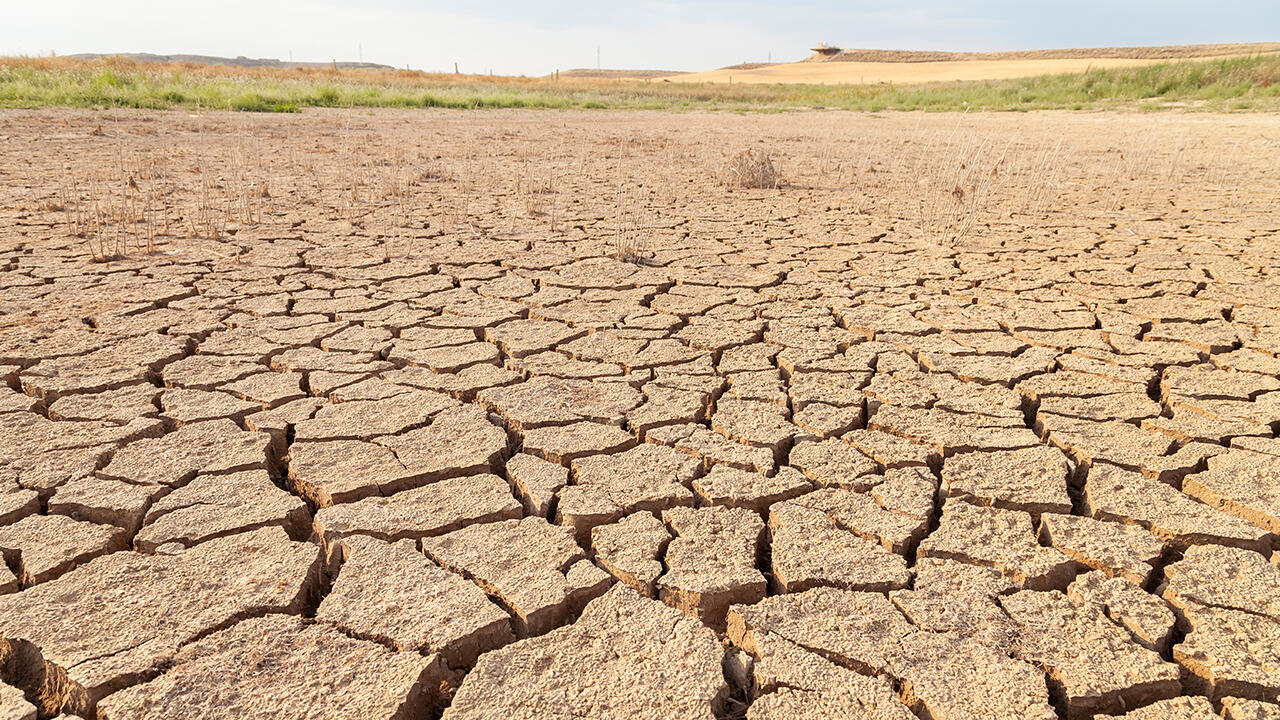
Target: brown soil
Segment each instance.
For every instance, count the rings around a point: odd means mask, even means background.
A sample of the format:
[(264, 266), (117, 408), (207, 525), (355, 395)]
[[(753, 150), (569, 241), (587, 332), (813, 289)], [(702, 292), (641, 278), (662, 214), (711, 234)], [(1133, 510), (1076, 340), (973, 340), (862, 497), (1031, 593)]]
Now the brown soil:
[[(295, 718), (1033, 718), (1275, 717), (1280, 710), (1280, 438), (1280, 160), (1273, 116), (1060, 114), (972, 115), (314, 112), (294, 116), (71, 111), (0, 112), (0, 704), (0, 717)], [(768, 153), (783, 182), (745, 190), (723, 182), (721, 168), (745, 149)]]

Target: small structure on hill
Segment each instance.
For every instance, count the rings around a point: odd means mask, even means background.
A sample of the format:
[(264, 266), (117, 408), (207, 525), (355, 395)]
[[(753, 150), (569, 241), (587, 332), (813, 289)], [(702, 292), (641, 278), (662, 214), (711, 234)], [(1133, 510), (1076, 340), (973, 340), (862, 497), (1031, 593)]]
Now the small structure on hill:
[(827, 45), (821, 41), (816, 48), (811, 48), (811, 50), (819, 55), (828, 57), (833, 56), (841, 52), (841, 48), (834, 46)]

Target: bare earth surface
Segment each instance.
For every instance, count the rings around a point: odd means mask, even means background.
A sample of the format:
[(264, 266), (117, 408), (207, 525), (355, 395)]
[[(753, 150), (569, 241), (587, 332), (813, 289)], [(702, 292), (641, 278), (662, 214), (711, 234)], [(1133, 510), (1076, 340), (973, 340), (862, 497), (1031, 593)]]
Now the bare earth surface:
[[(320, 112), (291, 116), (40, 112), (0, 115), (0, 718), (667, 719), (1280, 718), (1280, 158), (1275, 116), (1089, 115), (946, 116)], [(774, 189), (727, 188), (723, 161), (748, 146), (770, 151), (784, 180)]]

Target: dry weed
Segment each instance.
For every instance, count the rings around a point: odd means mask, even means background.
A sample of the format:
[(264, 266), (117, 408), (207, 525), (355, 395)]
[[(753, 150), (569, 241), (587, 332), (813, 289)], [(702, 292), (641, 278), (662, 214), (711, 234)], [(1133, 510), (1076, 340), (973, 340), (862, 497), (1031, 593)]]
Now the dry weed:
[(756, 189), (775, 189), (781, 184), (781, 178), (768, 152), (758, 148), (743, 150), (728, 161), (721, 172), (721, 182), (731, 188)]
[(640, 211), (636, 196), (620, 183), (618, 187), (614, 234), (611, 240), (613, 257), (623, 262), (638, 263), (643, 262), (644, 256), (643, 242), (640, 233), (641, 224), (639, 219)]

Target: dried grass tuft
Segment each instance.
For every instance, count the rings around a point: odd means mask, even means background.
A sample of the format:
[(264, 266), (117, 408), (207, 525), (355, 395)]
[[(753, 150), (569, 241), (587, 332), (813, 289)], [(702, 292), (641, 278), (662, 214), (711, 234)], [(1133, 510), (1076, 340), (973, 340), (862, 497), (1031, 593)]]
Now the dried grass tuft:
[(733, 188), (762, 189), (766, 188), (771, 189), (777, 188), (782, 181), (769, 153), (762, 149), (754, 148), (742, 151), (727, 162), (721, 174), (722, 183)]

